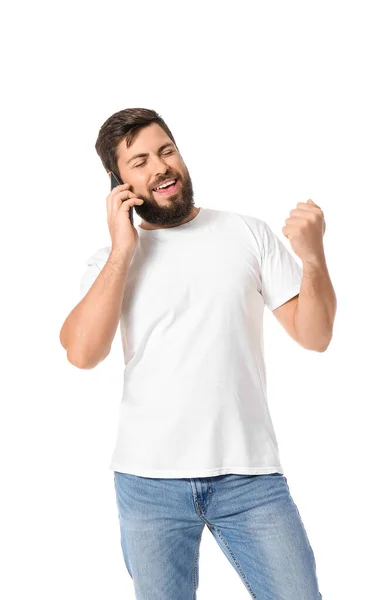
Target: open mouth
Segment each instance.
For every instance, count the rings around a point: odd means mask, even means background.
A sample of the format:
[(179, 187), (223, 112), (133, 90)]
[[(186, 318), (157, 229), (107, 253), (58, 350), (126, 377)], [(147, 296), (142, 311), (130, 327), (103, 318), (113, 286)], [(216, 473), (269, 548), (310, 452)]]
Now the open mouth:
[(171, 195), (175, 193), (177, 189), (179, 181), (180, 180), (175, 180), (175, 183), (171, 185), (169, 185), (164, 188), (153, 190), (155, 194), (156, 193), (162, 195)]

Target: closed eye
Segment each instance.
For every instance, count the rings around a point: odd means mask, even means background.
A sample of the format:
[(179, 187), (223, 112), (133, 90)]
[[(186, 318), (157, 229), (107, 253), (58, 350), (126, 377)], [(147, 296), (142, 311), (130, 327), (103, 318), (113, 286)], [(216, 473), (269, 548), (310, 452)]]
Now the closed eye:
[[(146, 162), (146, 161), (143, 162), (135, 165), (134, 168), (143, 166)], [(172, 150), (170, 150), (164, 153), (164, 154), (168, 155), (173, 153), (174, 151)]]

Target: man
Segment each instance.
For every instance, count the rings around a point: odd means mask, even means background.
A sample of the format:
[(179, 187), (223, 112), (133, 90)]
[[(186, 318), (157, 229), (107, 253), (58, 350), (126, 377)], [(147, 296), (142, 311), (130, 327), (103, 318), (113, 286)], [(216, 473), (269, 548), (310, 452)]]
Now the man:
[[(123, 110), (111, 116), (101, 128), (95, 147), (107, 172), (122, 180), (107, 197), (107, 217), (112, 245), (93, 253), (81, 281), (81, 300), (67, 318), (60, 333), (70, 362), (80, 368), (93, 368), (108, 355), (119, 321), (125, 365), (118, 435), (110, 466), (113, 470), (124, 560), (138, 599), (172, 600), (197, 597), (199, 544), (206, 524), (254, 599), (305, 600), (320, 599), (314, 555), (282, 469), (276, 439), (267, 404), (262, 327), (265, 303), (293, 339), (309, 350), (324, 352), (331, 339), (336, 307), (336, 297), (327, 270), (323, 246), (324, 222), (322, 210), (314, 202), (300, 203), (290, 213), (283, 231), (302, 262), (302, 268), (264, 221), (256, 217), (194, 205), (192, 180), (169, 128), (155, 111), (140, 108)], [(132, 206), (142, 220), (136, 231), (127, 214)], [(218, 183), (223, 186), (237, 174), (224, 173)], [(210, 154), (202, 138), (202, 153)]]

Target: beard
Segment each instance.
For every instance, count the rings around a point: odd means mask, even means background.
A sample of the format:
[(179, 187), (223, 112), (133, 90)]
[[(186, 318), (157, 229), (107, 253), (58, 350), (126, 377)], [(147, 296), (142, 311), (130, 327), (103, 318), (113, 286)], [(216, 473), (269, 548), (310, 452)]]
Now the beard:
[[(178, 175), (178, 190), (175, 194), (162, 198), (159, 195), (159, 202), (155, 199), (153, 190), (150, 196), (138, 194), (133, 189), (133, 193), (144, 201), (142, 205), (134, 205), (135, 212), (145, 221), (151, 224), (164, 227), (177, 225), (184, 221), (191, 213), (194, 206), (194, 196), (191, 178), (187, 170), (184, 177)], [(163, 179), (172, 178), (174, 175), (165, 175)]]

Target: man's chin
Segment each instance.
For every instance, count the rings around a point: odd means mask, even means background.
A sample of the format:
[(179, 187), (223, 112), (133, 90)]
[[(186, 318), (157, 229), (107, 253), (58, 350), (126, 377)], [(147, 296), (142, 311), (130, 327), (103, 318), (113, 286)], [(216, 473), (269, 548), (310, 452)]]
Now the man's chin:
[(147, 205), (147, 211), (145, 205), (137, 206), (136, 209), (137, 214), (146, 221), (154, 225), (165, 225), (163, 226), (177, 224), (186, 219), (194, 208), (194, 204), (189, 204), (189, 206), (182, 205), (178, 207), (168, 202), (163, 204), (163, 207), (157, 204), (154, 206), (154, 210), (151, 210), (151, 206)]

